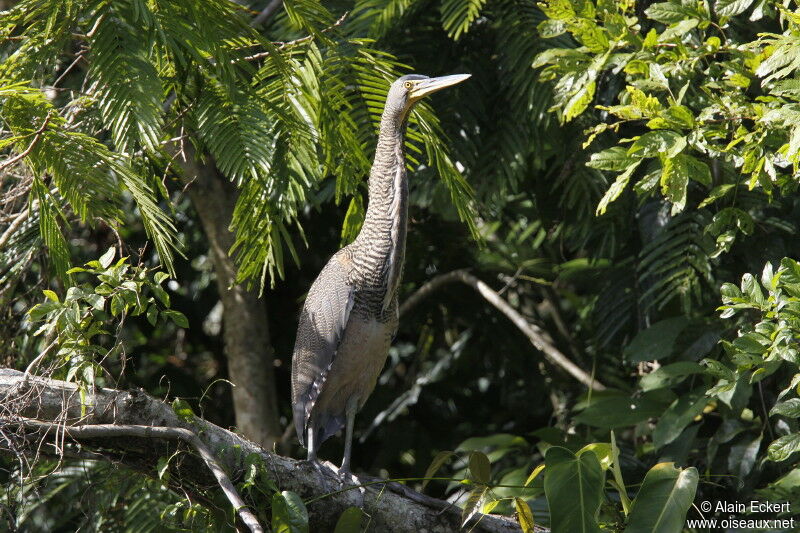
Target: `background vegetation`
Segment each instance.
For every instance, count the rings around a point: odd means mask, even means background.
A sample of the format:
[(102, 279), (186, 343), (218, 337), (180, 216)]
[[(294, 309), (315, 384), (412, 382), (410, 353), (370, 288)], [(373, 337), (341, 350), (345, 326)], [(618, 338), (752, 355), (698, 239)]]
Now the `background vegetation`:
[[(269, 14), (261, 3), (218, 0), (8, 1), (0, 19), (0, 116), (1, 122), (0, 343), (4, 366), (23, 368), (47, 350), (36, 370), (91, 386), (142, 387), (153, 395), (181, 398), (197, 413), (286, 455), (302, 455), (289, 429), (288, 374), (298, 311), (313, 278), (337, 247), (355, 236), (363, 214), (376, 125), (388, 84), (404, 71), (428, 74), (472, 73), (471, 81), (435, 96), (414, 114), (407, 143), (412, 201), (409, 245), (401, 300), (438, 274), (465, 268), (491, 286), (562, 352), (606, 387), (592, 391), (544, 358), (511, 322), (466, 285), (449, 284), (406, 312), (379, 385), (357, 421), (354, 469), (387, 478), (420, 478), (440, 469), (425, 491), (459, 500), (467, 518), (477, 512), (512, 513), (558, 530), (681, 531), (685, 516), (701, 518), (691, 501), (787, 501), (800, 510), (798, 360), (800, 269), (796, 258), (800, 151), (800, 9), (795, 1), (750, 0), (645, 2), (488, 0), (286, 1)], [(149, 477), (95, 460), (40, 461), (28, 470), (4, 454), (2, 509), (8, 528), (23, 530), (123, 529), (224, 527), (230, 515), (169, 490), (164, 468)], [(321, 449), (323, 459), (339, 459), (342, 444), (334, 440)], [(575, 510), (576, 486), (589, 498)], [(665, 508), (672, 522), (651, 522)]]

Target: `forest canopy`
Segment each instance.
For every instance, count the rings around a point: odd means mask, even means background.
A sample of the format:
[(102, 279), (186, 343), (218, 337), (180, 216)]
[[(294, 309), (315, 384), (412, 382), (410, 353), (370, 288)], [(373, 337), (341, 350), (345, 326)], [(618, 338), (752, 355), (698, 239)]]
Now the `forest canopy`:
[[(136, 531), (247, 529), (253, 520), (274, 531), (410, 531), (413, 520), (442, 520), (439, 530), (668, 532), (708, 530), (705, 519), (772, 520), (765, 529), (790, 531), (800, 508), (800, 266), (798, 254), (800, 134), (800, 3), (793, 0), (673, 0), (661, 2), (566, 0), (335, 0), (0, 0), (0, 504), (0, 525), (11, 531), (131, 530)], [(356, 421), (353, 468), (362, 487), (345, 493), (306, 463), (293, 427), (288, 378), (299, 312), (312, 281), (332, 254), (355, 238), (363, 222), (378, 125), (389, 85), (411, 72), (433, 76), (468, 72), (472, 78), (419, 104), (410, 116), (405, 146), (410, 193), (409, 239), (400, 294), (400, 326), (377, 387)], [(408, 510), (404, 524), (378, 502), (383, 489)], [(339, 460), (342, 439), (331, 439), (319, 452), (323, 460)], [(121, 423), (98, 406), (127, 406)]]

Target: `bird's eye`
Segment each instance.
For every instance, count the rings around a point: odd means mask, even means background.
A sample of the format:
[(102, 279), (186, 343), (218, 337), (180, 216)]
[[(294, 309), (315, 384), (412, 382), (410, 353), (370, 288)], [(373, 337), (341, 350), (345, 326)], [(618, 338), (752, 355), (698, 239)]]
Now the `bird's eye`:
[(404, 87), (407, 89), (411, 89), (413, 85), (412, 82), (408, 81), (407, 80), (404, 84)]

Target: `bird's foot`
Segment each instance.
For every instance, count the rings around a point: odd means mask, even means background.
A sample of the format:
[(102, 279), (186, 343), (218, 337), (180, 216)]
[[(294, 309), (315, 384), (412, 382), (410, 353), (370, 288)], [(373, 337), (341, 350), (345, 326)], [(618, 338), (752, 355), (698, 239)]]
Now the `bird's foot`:
[(363, 495), (365, 492), (365, 488), (361, 480), (350, 471), (349, 467), (343, 465), (343, 466), (338, 469), (338, 478), (342, 488), (348, 488), (353, 487), (353, 490), (358, 490)]

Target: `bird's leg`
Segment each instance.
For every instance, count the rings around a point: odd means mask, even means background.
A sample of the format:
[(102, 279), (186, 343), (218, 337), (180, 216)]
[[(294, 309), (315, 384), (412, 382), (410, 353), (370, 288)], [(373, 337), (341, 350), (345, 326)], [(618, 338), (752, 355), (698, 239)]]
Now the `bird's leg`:
[(307, 456), (307, 460), (316, 462), (317, 458), (316, 439), (315, 440), (316, 432), (316, 428), (313, 422), (309, 424), (307, 432), (307, 448), (308, 452)]
[(348, 401), (346, 407), (346, 427), (344, 449), (344, 456), (339, 471), (343, 474), (350, 473), (350, 468), (352, 445), (352, 437), (355, 417), (358, 407), (358, 399), (356, 396), (352, 396)]

